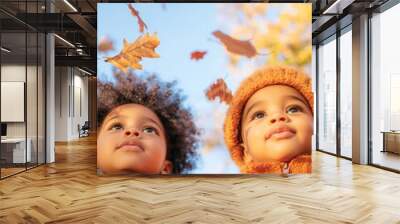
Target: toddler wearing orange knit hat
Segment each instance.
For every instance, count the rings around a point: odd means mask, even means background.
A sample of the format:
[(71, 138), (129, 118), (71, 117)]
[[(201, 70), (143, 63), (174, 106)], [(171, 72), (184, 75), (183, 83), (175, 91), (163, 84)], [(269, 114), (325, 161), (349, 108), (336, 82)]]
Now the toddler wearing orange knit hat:
[(310, 77), (296, 68), (280, 67), (267, 67), (257, 70), (241, 83), (230, 103), (224, 123), (224, 134), (225, 142), (233, 160), (239, 166), (241, 173), (311, 173), (311, 139), (313, 132), (313, 96)]

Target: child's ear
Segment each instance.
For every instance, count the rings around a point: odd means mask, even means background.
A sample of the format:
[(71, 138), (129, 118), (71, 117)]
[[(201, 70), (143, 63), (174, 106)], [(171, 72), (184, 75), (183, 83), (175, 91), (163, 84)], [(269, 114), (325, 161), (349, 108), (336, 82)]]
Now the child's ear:
[(240, 144), (243, 149), (244, 161), (246, 163), (252, 162), (253, 160), (252, 156), (249, 151), (247, 146), (245, 145), (247, 144), (242, 143)]
[(170, 160), (165, 160), (162, 166), (161, 170), (161, 174), (171, 174), (173, 169), (173, 165), (172, 162), (168, 161)]

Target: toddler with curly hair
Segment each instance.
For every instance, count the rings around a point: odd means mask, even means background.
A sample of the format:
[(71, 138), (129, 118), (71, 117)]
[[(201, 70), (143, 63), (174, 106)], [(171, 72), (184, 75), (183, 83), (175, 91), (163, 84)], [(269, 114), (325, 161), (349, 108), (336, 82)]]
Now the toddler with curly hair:
[(199, 132), (193, 121), (193, 117), (189, 110), (183, 107), (182, 103), (184, 99), (180, 92), (174, 89), (176, 82), (162, 82), (154, 75), (142, 79), (131, 73), (114, 73), (115, 82), (108, 82), (98, 81), (98, 119), (99, 129), (97, 141), (97, 164), (99, 173), (108, 174), (127, 174), (131, 173), (148, 174), (177, 174), (184, 173), (194, 168), (197, 155), (196, 150)]

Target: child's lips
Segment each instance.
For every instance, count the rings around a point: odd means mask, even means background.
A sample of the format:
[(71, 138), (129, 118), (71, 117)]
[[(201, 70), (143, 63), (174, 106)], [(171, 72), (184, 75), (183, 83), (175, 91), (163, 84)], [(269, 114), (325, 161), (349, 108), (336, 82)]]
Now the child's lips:
[(272, 138), (277, 140), (290, 138), (294, 136), (296, 132), (294, 129), (290, 128), (287, 126), (282, 126), (275, 128), (271, 130), (265, 135), (265, 139), (267, 140)]
[(138, 141), (134, 140), (129, 140), (124, 142), (117, 147), (117, 150), (123, 150), (136, 152), (140, 152), (144, 151), (142, 146)]
[(140, 147), (140, 146), (136, 145), (125, 145), (121, 147), (118, 149), (127, 151), (140, 152), (144, 150)]
[(275, 133), (271, 136), (272, 138), (277, 139), (284, 139), (293, 137), (295, 134), (293, 132), (289, 131), (282, 131), (284, 132)]

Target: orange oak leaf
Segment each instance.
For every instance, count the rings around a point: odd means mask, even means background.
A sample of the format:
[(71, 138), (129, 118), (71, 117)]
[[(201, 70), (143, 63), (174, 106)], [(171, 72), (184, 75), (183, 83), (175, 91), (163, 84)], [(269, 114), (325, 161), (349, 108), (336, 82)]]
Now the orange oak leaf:
[(131, 3), (130, 4), (129, 2), (128, 7), (130, 11), (133, 16), (137, 17), (138, 21), (139, 29), (142, 34), (143, 32), (145, 27), (147, 30), (147, 26), (144, 22), (140, 16), (138, 11), (133, 7)]
[(112, 64), (126, 73), (129, 67), (136, 69), (142, 69), (142, 65), (138, 63), (142, 60), (143, 57), (156, 58), (161, 57), (155, 52), (155, 48), (159, 45), (160, 42), (156, 34), (153, 35), (147, 34), (140, 36), (132, 43), (128, 43), (124, 38), (123, 43), (123, 48), (120, 53), (112, 57), (106, 57), (105, 61)]
[(235, 39), (228, 35), (218, 30), (211, 33), (222, 42), (228, 51), (232, 53), (246, 56), (249, 58), (251, 58), (257, 55), (257, 51), (253, 45), (248, 40), (246, 41), (239, 40)]
[(100, 41), (98, 46), (98, 50), (101, 52), (107, 52), (115, 49), (113, 47), (113, 42), (109, 39), (107, 37), (103, 37)]
[(191, 54), (191, 59), (194, 60), (198, 60), (203, 59), (204, 55), (208, 52), (206, 51), (193, 51)]
[(224, 80), (222, 79), (217, 79), (215, 83), (211, 84), (209, 87), (206, 91), (206, 95), (209, 100), (213, 100), (219, 96), (220, 102), (224, 102), (228, 104), (230, 104), (231, 101), (233, 96), (231, 91), (227, 86)]

